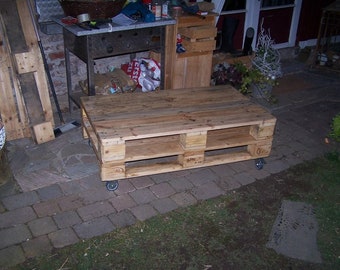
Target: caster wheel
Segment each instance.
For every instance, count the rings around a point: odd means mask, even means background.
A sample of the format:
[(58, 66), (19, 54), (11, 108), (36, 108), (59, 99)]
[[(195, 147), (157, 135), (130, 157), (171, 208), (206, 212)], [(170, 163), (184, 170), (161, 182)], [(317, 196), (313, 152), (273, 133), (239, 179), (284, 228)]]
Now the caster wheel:
[(114, 190), (118, 189), (118, 187), (119, 185), (117, 180), (113, 181), (110, 181), (106, 182), (106, 187), (108, 191), (116, 191)]
[(265, 163), (264, 159), (262, 158), (257, 159), (255, 161), (255, 165), (258, 170), (261, 170), (263, 167)]

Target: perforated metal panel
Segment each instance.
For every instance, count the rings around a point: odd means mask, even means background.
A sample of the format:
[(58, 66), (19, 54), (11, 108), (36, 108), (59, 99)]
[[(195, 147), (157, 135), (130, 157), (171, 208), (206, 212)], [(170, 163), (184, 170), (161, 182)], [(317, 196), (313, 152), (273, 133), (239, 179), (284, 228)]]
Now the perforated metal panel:
[(52, 17), (58, 16), (62, 16), (65, 14), (64, 13), (58, 0), (35, 0), (36, 4), (36, 8), (39, 15), (40, 15), (39, 20), (39, 22), (43, 22), (52, 21)]

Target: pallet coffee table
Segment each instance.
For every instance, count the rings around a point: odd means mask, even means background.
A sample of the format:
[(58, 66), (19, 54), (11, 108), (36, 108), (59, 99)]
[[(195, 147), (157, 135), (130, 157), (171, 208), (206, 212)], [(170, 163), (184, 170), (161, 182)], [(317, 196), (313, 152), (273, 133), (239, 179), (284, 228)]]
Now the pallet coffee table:
[(106, 185), (109, 190), (115, 190), (118, 186), (118, 180), (135, 177), (228, 163), (266, 157), (270, 154), (276, 121), (275, 117), (230, 86), (223, 85), (211, 87), (171, 90), (166, 90), (144, 93), (130, 93), (105, 96), (87, 96), (81, 98), (82, 128), (84, 137), (90, 140), (99, 162), (101, 181), (107, 181)]

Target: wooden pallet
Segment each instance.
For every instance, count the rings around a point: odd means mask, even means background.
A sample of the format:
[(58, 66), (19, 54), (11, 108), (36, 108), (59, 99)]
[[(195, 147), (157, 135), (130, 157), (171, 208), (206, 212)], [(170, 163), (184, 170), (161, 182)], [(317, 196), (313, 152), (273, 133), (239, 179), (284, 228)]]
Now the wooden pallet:
[(82, 97), (81, 106), (84, 138), (89, 138), (99, 161), (101, 180), (107, 181), (201, 167), (265, 157), (270, 154), (276, 119), (264, 109), (254, 103), (230, 86), (217, 86), (211, 87), (158, 91), (146, 93), (131, 93), (120, 95)]
[(49, 94), (49, 87), (47, 81), (41, 53), (38, 44), (38, 39), (34, 27), (34, 22), (29, 10), (28, 1), (24, 0), (3, 0), (0, 6), (0, 58), (1, 62), (0, 69), (0, 115), (6, 128), (7, 140), (12, 140), (27, 137), (33, 137), (37, 143), (42, 143), (54, 139), (53, 127), (54, 123), (53, 112)]

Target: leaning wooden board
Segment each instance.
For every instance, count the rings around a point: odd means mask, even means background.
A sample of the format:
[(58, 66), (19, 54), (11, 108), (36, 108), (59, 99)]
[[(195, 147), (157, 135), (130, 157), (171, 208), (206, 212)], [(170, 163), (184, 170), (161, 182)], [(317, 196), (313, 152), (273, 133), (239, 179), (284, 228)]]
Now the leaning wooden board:
[(81, 98), (81, 106), (84, 138), (88, 138), (91, 142), (100, 164), (100, 172), (102, 181), (108, 181), (194, 168), (221, 164), (265, 157), (270, 154), (276, 121), (275, 117), (230, 86), (222, 86), (158, 91), (146, 93), (134, 93), (106, 96), (89, 96)]

